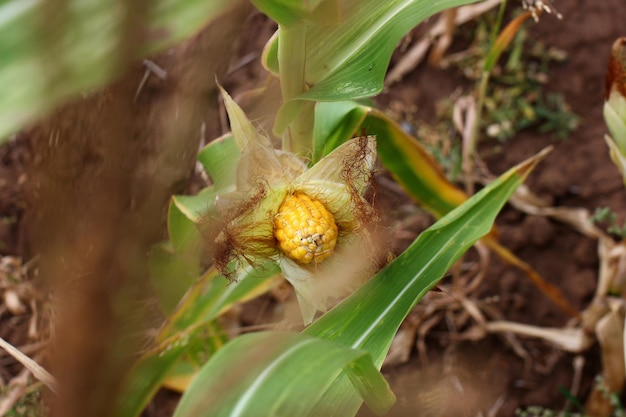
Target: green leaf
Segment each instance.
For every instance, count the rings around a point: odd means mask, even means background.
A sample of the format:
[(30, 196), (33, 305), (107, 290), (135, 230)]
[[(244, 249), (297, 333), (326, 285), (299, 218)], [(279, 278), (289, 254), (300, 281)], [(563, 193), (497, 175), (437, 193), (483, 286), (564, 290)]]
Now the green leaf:
[(605, 135), (605, 140), (609, 148), (610, 157), (614, 163), (618, 168), (622, 176), (624, 184), (626, 185), (626, 155), (621, 152), (616, 143), (609, 135)]
[(187, 388), (193, 378), (212, 355), (220, 349), (229, 341), (228, 332), (217, 319), (206, 324), (201, 332), (197, 333), (197, 337), (192, 338), (187, 346), (184, 354), (180, 359), (168, 372), (162, 383), (163, 387), (183, 393)]
[(260, 332), (239, 337), (217, 353), (198, 375), (179, 403), (174, 417), (228, 416), (232, 417), (255, 416), (308, 416), (315, 404), (312, 400), (320, 397), (336, 377), (338, 369), (343, 369), (370, 407), (380, 414), (388, 410), (395, 400), (385, 380), (372, 364), (371, 357), (364, 352), (338, 344), (305, 335), (285, 332)]
[[(144, 53), (150, 54), (163, 49), (194, 34), (209, 22), (215, 19), (237, 4), (237, 0), (156, 0), (148, 11), (150, 31), (158, 35), (148, 41), (144, 47)], [(105, 2), (110, 4), (111, 0)]]
[(257, 269), (247, 268), (238, 275), (243, 278), (236, 282), (231, 282), (216, 272), (215, 268), (211, 268), (188, 292), (160, 333), (159, 340), (163, 340), (178, 332), (187, 330), (191, 327), (201, 325), (212, 320), (228, 309), (236, 302), (243, 302), (264, 293), (276, 283), (280, 272), (278, 265), (274, 262), (268, 262), (258, 266)]
[(225, 191), (230, 191), (228, 188), (234, 186), (236, 179), (236, 173), (241, 153), (232, 134), (230, 133), (213, 140), (200, 151), (197, 158), (211, 178), (215, 189), (221, 193)]
[(175, 252), (171, 246), (170, 242), (153, 245), (150, 252), (149, 263), (150, 278), (162, 311), (164, 315), (169, 315), (174, 309), (190, 286), (195, 282), (201, 273), (199, 261), (197, 253)]
[(152, 282), (161, 306), (163, 313), (167, 315), (171, 312), (187, 289), (197, 280), (201, 273), (202, 254), (204, 246), (203, 239), (197, 225), (203, 217), (207, 217), (214, 212), (216, 193), (213, 187), (207, 187), (198, 194), (193, 196), (172, 196), (170, 202), (168, 213), (168, 229), (170, 241), (153, 246), (149, 259), (149, 265)]
[(613, 92), (610, 96), (609, 100), (605, 101), (603, 108), (603, 112), (604, 118), (614, 141), (623, 157), (626, 158), (626, 98), (617, 92)]
[[(408, 134), (396, 123), (380, 111), (366, 106), (360, 106), (353, 102), (342, 102), (338, 103), (318, 103), (316, 116), (320, 119), (322, 126), (326, 126), (325, 133), (329, 144), (341, 143), (351, 136), (350, 130), (357, 131), (356, 126), (365, 132), (377, 136), (378, 153), (382, 162), (405, 191), (436, 217), (442, 216), (465, 201), (468, 196), (446, 178), (438, 164), (417, 140)], [(571, 306), (560, 290), (547, 282), (528, 265), (502, 246), (494, 237), (482, 241), (489, 247), (504, 261), (521, 269), (546, 296), (565, 311), (576, 316), (576, 312)], [(618, 166), (626, 166), (626, 162), (620, 160), (620, 155), (614, 151), (609, 137), (606, 141), (611, 149), (611, 156)], [(324, 140), (316, 137), (316, 145), (324, 144)], [(345, 129), (342, 124), (350, 127)]]
[(316, 107), (315, 154), (322, 156), (329, 150), (346, 141), (361, 129), (369, 135), (375, 135), (377, 139), (377, 152), (384, 165), (400, 185), (427, 210), (437, 217), (441, 217), (465, 201), (468, 197), (446, 178), (438, 164), (417, 139), (408, 134), (394, 121), (377, 109), (351, 101), (331, 103), (319, 102)]
[[(63, 100), (82, 92), (92, 90), (112, 80), (123, 71), (130, 61), (164, 48), (192, 34), (209, 21), (224, 13), (234, 3), (229, 0), (158, 0), (146, 3), (150, 7), (138, 8), (137, 3), (123, 0), (73, 0), (54, 2), (35, 0), (6, 0), (0, 3), (0, 47), (0, 83), (3, 87), (0, 97), (0, 142), (8, 135), (52, 108)], [(128, 16), (142, 16), (145, 24), (144, 41), (129, 49), (127, 36), (131, 22)]]
[(278, 282), (278, 266), (274, 263), (267, 263), (256, 270), (248, 269), (240, 274), (240, 282), (232, 283), (211, 268), (187, 293), (156, 338), (157, 346), (142, 355), (137, 361), (125, 378), (125, 384), (116, 415), (120, 417), (137, 417), (145, 407), (164, 380), (186, 354), (197, 363), (199, 355), (204, 355), (207, 360), (223, 343), (224, 334), (215, 320), (235, 303), (247, 300), (265, 292)]
[(381, 138), (378, 142), (378, 152), (380, 159), (396, 180), (407, 192), (436, 217), (441, 217), (467, 200), (466, 194), (448, 180), (435, 160), (416, 139), (404, 131), (401, 127), (382, 112), (376, 109), (370, 108), (361, 126), (367, 132)]
[(186, 334), (180, 334), (177, 340), (170, 339), (165, 343), (147, 352), (141, 356), (130, 370), (125, 379), (125, 383), (117, 408), (115, 415), (119, 417), (137, 417), (148, 404), (161, 385), (161, 381), (165, 378), (169, 371), (174, 367), (186, 350)]
[[(435, 285), (454, 262), (472, 245), (490, 230), (497, 214), (513, 192), (546, 153), (546, 151), (508, 171), (460, 206), (449, 213), (420, 235), (412, 245), (395, 260), (345, 300), (304, 330), (305, 334), (330, 340), (370, 352), (377, 367), (381, 366), (394, 336), (405, 317), (429, 290)], [(342, 376), (331, 385), (319, 402), (326, 416), (349, 416), (355, 414), (361, 402), (346, 377)]]
[(349, 101), (343, 101), (339, 102), (320, 102), (316, 104), (315, 115), (313, 164), (330, 153), (334, 149), (352, 137), (358, 130), (365, 116), (365, 110), (355, 102)]
[[(339, 25), (329, 26), (308, 23), (306, 31), (306, 51), (305, 82), (309, 88), (295, 99), (301, 100), (336, 101), (371, 96), (381, 91), (387, 68), (393, 51), (402, 37), (422, 20), (444, 9), (471, 3), (477, 0), (389, 0), (385, 1), (373, 0), (341, 0), (339, 4), (343, 19)], [(266, 46), (264, 66), (275, 73), (279, 72), (276, 48), (279, 37), (274, 39)]]
[[(386, 343), (390, 343), (398, 325), (422, 296), (434, 286), (454, 262), (475, 242), (489, 232), (497, 214), (513, 191), (519, 186), (528, 172), (538, 162), (536, 157), (508, 171), (463, 204), (449, 213), (420, 235), (412, 245), (389, 265), (344, 301), (311, 325), (304, 332), (311, 335), (338, 341), (353, 347), (363, 348), (372, 354), (377, 363), (382, 363), (386, 349)], [(381, 344), (381, 338), (386, 342)]]
[(215, 212), (215, 204), (217, 193), (214, 187), (208, 187), (200, 191), (197, 195), (188, 196), (182, 195), (171, 196), (171, 199), (168, 214), (168, 230), (174, 251), (179, 251), (192, 250), (202, 245), (202, 239), (199, 231), (196, 225), (205, 217)]
[(188, 361), (184, 360), (181, 360), (173, 366), (163, 381), (162, 386), (170, 390), (182, 393), (186, 390), (194, 376), (198, 373), (198, 369)]

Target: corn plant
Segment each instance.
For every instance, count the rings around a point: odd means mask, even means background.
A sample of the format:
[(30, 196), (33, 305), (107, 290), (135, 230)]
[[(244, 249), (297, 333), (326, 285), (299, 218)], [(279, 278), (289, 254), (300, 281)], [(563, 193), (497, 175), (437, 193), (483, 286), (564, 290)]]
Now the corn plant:
[[(489, 232), (500, 208), (539, 160), (541, 155), (516, 166), (471, 198), (449, 183), (420, 144), (380, 111), (356, 101), (379, 93), (393, 49), (404, 35), (420, 21), (444, 9), (474, 2), (470, 0), (321, 0), (306, 2), (279, 0), (253, 0), (254, 5), (277, 22), (280, 28), (264, 49), (263, 64), (280, 82), (282, 104), (276, 111), (273, 134), (281, 139), (281, 149), (275, 149), (225, 91), (223, 95), (233, 133), (211, 142), (198, 156), (214, 184), (195, 196), (173, 196), (169, 209), (168, 224), (170, 240), (155, 247), (150, 261), (157, 288), (162, 288), (160, 302), (167, 319), (154, 341), (154, 347), (139, 358), (127, 377), (117, 416), (137, 416), (164, 381), (173, 381), (191, 367), (196, 376), (179, 384), (187, 389), (174, 416), (219, 415), (354, 415), (363, 401), (379, 414), (392, 406), (394, 398), (379, 370), (397, 328), (411, 309), (472, 244)], [(105, 84), (121, 69), (105, 60), (112, 50), (99, 47), (87, 62), (69, 54), (60, 61), (85, 77), (55, 84), (38, 106), (29, 105), (49, 83), (36, 71), (37, 51), (18, 47), (38, 40), (28, 37), (15, 44), (1, 43), (3, 56), (11, 56), (14, 64), (0, 68), (0, 80), (11, 85), (30, 70), (39, 81), (2, 98), (0, 112), (3, 136), (73, 93)], [(365, 195), (377, 154), (396, 180), (441, 220), (424, 233), (403, 254), (377, 273), (373, 259), (376, 236), (371, 227), (376, 214)], [(264, 332), (241, 336), (227, 343), (217, 318), (234, 304), (262, 294), (284, 277), (294, 286), (306, 328), (303, 332)], [(189, 2), (181, 6), (165, 0), (155, 5), (147, 21), (169, 35), (143, 50), (131, 52), (134, 57), (172, 43), (222, 11), (228, 2)], [(77, 41), (76, 54), (92, 47), (86, 34), (99, 24), (120, 24), (119, 17), (104, 2), (72, 3), (70, 14), (75, 24), (49, 41), (57, 49)], [(16, 17), (0, 21), (8, 33), (22, 34), (17, 27), (34, 25), (37, 2), (8, 3)], [(206, 221), (222, 221), (214, 237), (214, 263), (207, 271), (201, 272), (200, 230)], [(367, 254), (354, 270), (345, 269), (355, 258), (355, 252)], [(349, 294), (341, 303), (327, 312), (328, 300)], [(341, 281), (343, 274), (355, 275), (355, 280)], [(172, 288), (172, 278), (184, 278)], [(317, 312), (325, 313), (315, 321)]]
[[(215, 184), (196, 197), (174, 197), (170, 210), (171, 257), (176, 258), (202, 239), (193, 226), (200, 219), (220, 215), (215, 198), (227, 206), (223, 228), (216, 236), (215, 266), (197, 282), (176, 309), (158, 337), (158, 347), (143, 356), (129, 375), (129, 388), (121, 406), (122, 415), (136, 415), (165, 375), (180, 366), (180, 358), (189, 357), (191, 341), (207, 326), (220, 326), (215, 318), (235, 301), (264, 292), (282, 274), (295, 288), (305, 325), (314, 320), (316, 311), (326, 312), (328, 299), (345, 294), (345, 265), (354, 261), (354, 250), (367, 251), (370, 238), (368, 224), (376, 215), (364, 197), (377, 152), (394, 177), (441, 219), (397, 259), (299, 334), (288, 332), (263, 332), (238, 337), (224, 346), (214, 338), (212, 345), (222, 348), (203, 351), (210, 357), (187, 387), (175, 415), (353, 415), (363, 401), (380, 414), (393, 404), (393, 395), (378, 371), (399, 325), (412, 308), (465, 250), (490, 230), (495, 214), (538, 159), (531, 160), (513, 169), (457, 209), (468, 197), (448, 182), (423, 148), (381, 112), (353, 101), (379, 92), (391, 53), (400, 38), (420, 20), (444, 8), (467, 3), (459, 1), (433, 3), (423, 1), (381, 2), (347, 1), (300, 4), (275, 1), (254, 1), (255, 5), (279, 23), (279, 30), (264, 49), (263, 63), (280, 81), (283, 103), (277, 111), (273, 132), (282, 139), (282, 150), (273, 149), (270, 140), (260, 133), (226, 92), (222, 92), (233, 133), (209, 144), (199, 157)], [(372, 262), (364, 262), (356, 273), (360, 282), (374, 271)], [(362, 129), (371, 136), (351, 137)]]

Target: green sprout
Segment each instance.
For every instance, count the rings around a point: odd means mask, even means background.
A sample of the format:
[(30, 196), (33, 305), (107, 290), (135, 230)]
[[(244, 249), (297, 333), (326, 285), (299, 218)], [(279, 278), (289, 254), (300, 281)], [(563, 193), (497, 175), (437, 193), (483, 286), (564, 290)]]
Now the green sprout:
[(595, 224), (599, 224), (601, 223), (606, 224), (606, 231), (610, 234), (620, 238), (626, 238), (626, 223), (620, 226), (617, 222), (618, 215), (614, 212), (608, 207), (603, 207), (601, 208), (597, 208), (593, 215), (590, 217), (590, 221)]
[[(5, 415), (5, 417), (43, 417), (45, 414), (45, 408), (42, 400), (41, 389), (27, 389), (25, 395), (21, 396), (13, 406)], [(0, 391), (0, 397), (4, 396), (10, 388), (6, 388), (1, 390)]]
[[(580, 118), (572, 112), (560, 93), (550, 92), (546, 87), (549, 83), (549, 71), (553, 65), (565, 61), (567, 57), (564, 51), (546, 45), (530, 37), (526, 26), (520, 26), (510, 45), (511, 49), (505, 55), (503, 62), (493, 66), (485, 93), (484, 110), (481, 125), (489, 137), (504, 141), (513, 137), (516, 133), (532, 127), (537, 127), (541, 132), (554, 134), (558, 139), (564, 139), (578, 126)], [(449, 62), (456, 67), (470, 80), (479, 80), (484, 63), (492, 50), (493, 41), (490, 35), (498, 23), (492, 15), (486, 15), (479, 20), (476, 28), (470, 33), (472, 44), (468, 49), (471, 54), (459, 54), (459, 59), (453, 59)]]

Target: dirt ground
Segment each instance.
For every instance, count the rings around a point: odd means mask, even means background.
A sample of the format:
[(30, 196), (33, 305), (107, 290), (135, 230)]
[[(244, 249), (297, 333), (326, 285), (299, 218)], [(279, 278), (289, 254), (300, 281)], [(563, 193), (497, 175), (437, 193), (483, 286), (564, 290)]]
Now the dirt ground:
[[(547, 88), (563, 94), (572, 111), (581, 117), (581, 123), (565, 141), (532, 129), (521, 132), (505, 143), (486, 141), (481, 144), (480, 153), (492, 173), (498, 174), (549, 145), (556, 148), (526, 181), (534, 192), (559, 206), (582, 207), (592, 210), (607, 206), (620, 215), (619, 221), (623, 222), (626, 214), (626, 193), (617, 169), (610, 161), (603, 137), (606, 130), (602, 115), (604, 77), (610, 46), (615, 38), (626, 35), (626, 3), (622, 0), (587, 1), (571, 0), (554, 4), (564, 19), (545, 16), (537, 23), (530, 23), (530, 36), (567, 52), (566, 61), (551, 66)], [(443, 319), (425, 335), (427, 358), (420, 357), (415, 349), (407, 362), (382, 368), (399, 400), (391, 415), (450, 416), (474, 416), (480, 409), (487, 415), (488, 407), (497, 416), (512, 416), (519, 407), (538, 405), (560, 409), (567, 400), (562, 389), (571, 390), (576, 371), (573, 362), (584, 360), (581, 383), (575, 395), (584, 400), (601, 368), (597, 346), (579, 355), (564, 353), (538, 340), (521, 339), (521, 343), (530, 354), (530, 359), (523, 360), (501, 337), (489, 336), (474, 342), (457, 342), (450, 323)], [(596, 242), (577, 233), (570, 227), (541, 217), (526, 215), (507, 205), (497, 221), (501, 243), (531, 265), (550, 282), (560, 288), (575, 308), (583, 309), (592, 297), (597, 279), (598, 265)], [(21, 134), (0, 149), (0, 255), (32, 256), (27, 223), (30, 199), (25, 194), (33, 177), (30, 170), (38, 156), (33, 154), (34, 147), (28, 134)], [(545, 326), (562, 326), (571, 318), (547, 300), (525, 275), (492, 256), (487, 275), (478, 292), (478, 297), (487, 301), (508, 320)], [(417, 69), (375, 99), (381, 107), (393, 104), (417, 119), (432, 120), (435, 114), (434, 102), (469, 84), (454, 70), (435, 69), (423, 63)], [(248, 17), (239, 58), (250, 57), (252, 61), (223, 79), (229, 91), (244, 91), (259, 82), (264, 75), (258, 63), (258, 55), (250, 55), (272, 35), (273, 25), (257, 13)], [(18, 345), (23, 341), (27, 320), (17, 320), (4, 311), (0, 328), (0, 336)], [(143, 414), (147, 417), (170, 416), (178, 396), (163, 390)], [(2, 370), (2, 378), (7, 381), (15, 371), (13, 367)], [(219, 132), (219, 128), (209, 127), (209, 133)], [(156, 100), (160, 96), (153, 92), (149, 95)], [(370, 415), (367, 410), (362, 410), (362, 416)], [(408, 243), (397, 242), (398, 248)]]

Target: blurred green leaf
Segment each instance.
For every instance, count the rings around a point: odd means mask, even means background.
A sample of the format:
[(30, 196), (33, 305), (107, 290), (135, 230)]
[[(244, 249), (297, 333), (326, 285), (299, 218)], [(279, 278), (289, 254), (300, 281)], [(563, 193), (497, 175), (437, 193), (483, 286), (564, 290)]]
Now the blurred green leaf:
[(198, 194), (189, 196), (181, 195), (172, 196), (171, 199), (168, 214), (168, 230), (174, 251), (186, 251), (196, 249), (202, 245), (202, 239), (199, 231), (197, 225), (203, 218), (210, 214), (215, 212), (215, 204), (217, 193), (214, 187), (207, 187), (199, 192)]
[[(149, 54), (161, 50), (193, 34), (198, 31), (209, 22), (215, 19), (237, 4), (237, 0), (157, 0), (152, 3), (152, 7), (147, 11), (149, 16), (149, 31), (155, 35), (145, 44), (144, 53)], [(105, 1), (110, 4), (112, 0)]]
[(200, 331), (194, 331), (193, 335), (190, 339), (185, 351), (178, 362), (169, 369), (167, 374), (163, 379), (162, 386), (169, 389), (177, 391), (181, 393), (185, 391), (197, 373), (213, 354), (222, 348), (229, 340), (228, 332), (217, 319), (205, 324)]
[(170, 239), (168, 243), (155, 246), (151, 253), (150, 260), (151, 276), (164, 313), (168, 314), (178, 302), (183, 294), (199, 276), (201, 271), (202, 253), (204, 245), (202, 236), (197, 224), (204, 222), (208, 222), (216, 215), (215, 204), (218, 193), (229, 191), (235, 178), (236, 163), (239, 156), (239, 152), (232, 136), (226, 136), (210, 143), (198, 154), (198, 159), (212, 177), (215, 184), (202, 190), (196, 195), (179, 195), (171, 197), (168, 213), (168, 231)]
[(235, 184), (237, 167), (241, 154), (239, 149), (232, 134), (230, 133), (211, 141), (199, 153), (197, 158), (211, 178), (215, 189), (222, 193)]
[(182, 296), (201, 274), (202, 253), (204, 246), (203, 239), (197, 225), (200, 220), (214, 212), (216, 193), (213, 187), (207, 187), (198, 194), (193, 196), (172, 196), (170, 202), (168, 213), (168, 229), (170, 241), (153, 246), (149, 258), (149, 264), (152, 283), (164, 314), (169, 314), (178, 303)]
[(181, 393), (185, 391), (193, 378), (197, 373), (198, 369), (188, 361), (181, 360), (173, 366), (169, 371), (168, 375), (163, 379), (162, 386), (165, 388)]
[[(140, 3), (117, 0), (79, 0), (57, 1), (27, 0), (4, 0), (0, 5), (0, 83), (3, 87), (0, 97), (0, 143), (9, 134), (51, 109), (63, 100), (82, 92), (92, 90), (108, 82), (121, 73), (130, 61), (164, 48), (194, 33), (211, 20), (224, 13), (235, 2), (228, 0), (161, 0), (145, 3), (148, 7), (139, 7)], [(128, 44), (129, 25), (139, 23), (146, 24), (143, 40), (132, 46)], [(142, 18), (135, 22), (128, 16)]]
[(149, 258), (149, 268), (151, 281), (162, 311), (164, 315), (169, 315), (175, 308), (184, 294), (188, 289), (197, 279), (201, 273), (199, 260), (197, 254), (193, 253), (179, 252), (174, 251), (169, 241), (152, 246)]
[(237, 282), (230, 282), (211, 268), (189, 290), (156, 337), (157, 346), (142, 355), (127, 375), (123, 395), (118, 406), (118, 417), (137, 417), (175, 366), (181, 366), (181, 360), (186, 354), (191, 363), (197, 363), (202, 354), (206, 360), (223, 344), (225, 335), (215, 320), (236, 302), (243, 302), (265, 292), (279, 281), (279, 267), (271, 261), (255, 270), (249, 269), (238, 275), (242, 278)]
[(238, 275), (242, 277), (238, 282), (232, 282), (217, 273), (213, 266), (188, 292), (160, 333), (159, 340), (163, 340), (178, 332), (187, 330), (193, 326), (199, 326), (212, 320), (228, 309), (236, 302), (243, 302), (264, 293), (278, 282), (280, 270), (276, 262), (268, 262), (260, 265), (255, 269), (249, 267)]
[[(313, 400), (319, 398), (336, 377), (338, 370), (342, 369), (371, 408), (381, 414), (390, 408), (395, 399), (385, 380), (372, 363), (371, 357), (366, 353), (340, 344), (300, 334), (284, 332), (260, 332), (239, 337), (217, 353), (203, 369), (183, 396), (173, 417), (262, 416), (308, 416), (315, 405)], [(274, 383), (280, 380), (281, 384)]]
[(340, 17), (339, 0), (313, 0), (309, 1), (295, 0), (251, 0), (256, 7), (275, 21), (284, 26), (291, 26), (302, 20), (308, 20), (322, 25), (339, 24)]
[(137, 417), (147, 405), (160, 387), (161, 383), (168, 373), (176, 364), (185, 352), (186, 348), (188, 335), (180, 333), (177, 339), (173, 338), (151, 350), (143, 354), (135, 363), (126, 376), (124, 388), (118, 401), (116, 416), (120, 417)]

